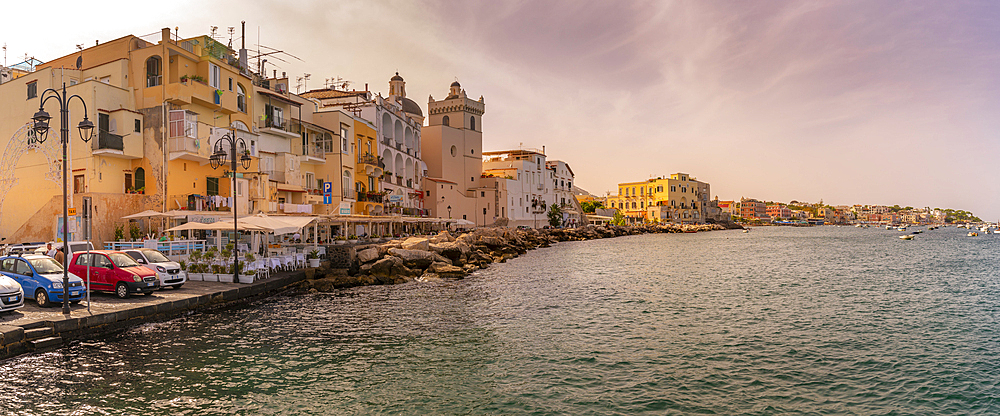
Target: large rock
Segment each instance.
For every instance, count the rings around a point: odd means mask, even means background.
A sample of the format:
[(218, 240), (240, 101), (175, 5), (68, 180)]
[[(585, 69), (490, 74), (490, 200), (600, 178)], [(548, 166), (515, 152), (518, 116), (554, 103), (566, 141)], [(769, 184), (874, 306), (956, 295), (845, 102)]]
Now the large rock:
[(471, 248), (463, 242), (459, 241), (453, 242), (446, 242), (438, 244), (431, 244), (430, 246), (431, 250), (450, 260), (454, 264), (461, 263), (463, 255), (467, 255), (471, 252)]
[(379, 248), (375, 247), (372, 247), (361, 251), (357, 253), (357, 255), (359, 262), (364, 263), (372, 262), (380, 257)]
[(392, 269), (398, 265), (402, 265), (404, 261), (401, 258), (393, 256), (388, 256), (379, 260), (372, 264), (369, 273), (374, 276), (388, 277), (392, 273)]
[(392, 248), (388, 250), (391, 256), (398, 257), (409, 268), (417, 268), (422, 270), (426, 268), (438, 258), (442, 256), (431, 251), (411, 250)]
[(407, 250), (421, 250), (426, 251), (430, 250), (429, 245), (430, 241), (426, 238), (411, 237), (403, 241), (401, 248)]
[(442, 278), (461, 279), (467, 274), (463, 268), (442, 262), (434, 262), (427, 268), (426, 272), (436, 274)]

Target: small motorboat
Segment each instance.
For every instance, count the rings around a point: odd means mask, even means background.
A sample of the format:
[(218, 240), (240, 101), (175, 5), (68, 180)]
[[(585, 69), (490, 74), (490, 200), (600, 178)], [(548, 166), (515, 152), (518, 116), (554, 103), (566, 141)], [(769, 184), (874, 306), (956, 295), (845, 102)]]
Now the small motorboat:
[(902, 235), (898, 237), (902, 240), (913, 240), (915, 236), (911, 234), (912, 235)]
[(976, 232), (970, 232), (966, 235), (970, 237), (975, 237), (980, 235)]

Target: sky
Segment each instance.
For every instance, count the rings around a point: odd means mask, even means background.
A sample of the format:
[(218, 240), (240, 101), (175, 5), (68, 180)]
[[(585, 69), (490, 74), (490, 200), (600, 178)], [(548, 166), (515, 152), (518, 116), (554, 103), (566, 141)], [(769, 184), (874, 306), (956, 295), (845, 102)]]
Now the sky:
[[(77, 44), (92, 45), (124, 36), (156, 34), (164, 27), (179, 28), (180, 37), (207, 34), (216, 25), (223, 40), (229, 40), (227, 27), (236, 27), (235, 44), (240, 44), (240, 21), (246, 21), (248, 48), (273, 47), (295, 56), (277, 55), (265, 67), (293, 78), (309, 73), (308, 89), (322, 87), (326, 78), (339, 78), (387, 96), (389, 78), (397, 71), (405, 78), (407, 95), (426, 110), (427, 97), (444, 98), (451, 82), (458, 80), (471, 98), (485, 97), (486, 111), (482, 121), (485, 151), (545, 146), (548, 158), (567, 161), (575, 172), (577, 185), (596, 195), (617, 194), (617, 184), (683, 172), (711, 184), (711, 194), (725, 201), (742, 197), (784, 202), (793, 200), (839, 204), (878, 204), (970, 210), (985, 220), (1000, 221), (1000, 4), (994, 2), (887, 1), (774, 2), (714, 1), (474, 1), (297, 0), (288, 2), (248, 0), (198, 1), (177, 0), (158, 4), (155, 12), (130, 0), (48, 5), (44, 21), (9, 19), (0, 27), (0, 42), (7, 44), (7, 63), (17, 63), (27, 54), (44, 61), (71, 53)], [(5, 5), (7, 16), (36, 16), (35, 3)]]

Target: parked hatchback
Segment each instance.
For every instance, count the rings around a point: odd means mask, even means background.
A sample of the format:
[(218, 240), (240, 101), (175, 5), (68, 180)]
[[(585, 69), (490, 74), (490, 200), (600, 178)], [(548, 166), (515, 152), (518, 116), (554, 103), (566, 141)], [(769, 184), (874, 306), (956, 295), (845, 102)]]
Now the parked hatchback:
[(160, 281), (161, 288), (170, 287), (177, 289), (181, 287), (187, 280), (186, 273), (180, 269), (179, 263), (170, 260), (160, 252), (154, 249), (147, 248), (141, 249), (129, 249), (123, 251), (139, 263), (155, 271)]
[(24, 297), (22, 288), (18, 282), (11, 278), (0, 274), (0, 312), (5, 312), (14, 310), (23, 307), (24, 303)]
[(161, 286), (155, 272), (137, 263), (134, 259), (123, 252), (101, 250), (88, 253), (76, 253), (70, 265), (70, 271), (78, 275), (86, 276), (88, 263), (90, 267), (90, 290), (112, 292), (119, 298), (127, 298), (133, 294), (140, 294), (149, 295)]
[[(21, 256), (12, 256), (0, 258), (0, 273), (17, 281), (27, 296), (34, 299), (40, 307), (49, 307), (53, 302), (62, 303), (64, 292), (63, 283), (63, 266), (52, 258), (44, 255), (36, 254), (28, 254)], [(69, 299), (71, 303), (79, 303), (85, 295), (83, 279), (69, 272)]]

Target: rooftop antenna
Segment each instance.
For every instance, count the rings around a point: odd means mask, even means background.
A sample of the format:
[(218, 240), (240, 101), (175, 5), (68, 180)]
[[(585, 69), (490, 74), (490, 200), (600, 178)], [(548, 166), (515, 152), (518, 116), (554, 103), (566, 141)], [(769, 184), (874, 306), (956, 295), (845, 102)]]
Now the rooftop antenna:
[(232, 45), (234, 33), (235, 31), (235, 27), (228, 27), (229, 38), (229, 42), (228, 46), (231, 50), (232, 49)]
[(217, 34), (218, 26), (211, 26), (210, 38), (215, 39)]
[(306, 91), (308, 91), (308, 87), (307, 85), (308, 81), (311, 76), (311, 74), (307, 73), (305, 73), (303, 78), (304, 80), (304, 87)]
[(82, 51), (84, 46), (83, 44), (77, 44), (75, 45), (78, 51)]
[(5, 42), (2, 48), (4, 55), (4, 65), (6, 68), (7, 64), (7, 46)]

